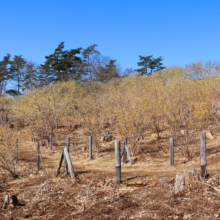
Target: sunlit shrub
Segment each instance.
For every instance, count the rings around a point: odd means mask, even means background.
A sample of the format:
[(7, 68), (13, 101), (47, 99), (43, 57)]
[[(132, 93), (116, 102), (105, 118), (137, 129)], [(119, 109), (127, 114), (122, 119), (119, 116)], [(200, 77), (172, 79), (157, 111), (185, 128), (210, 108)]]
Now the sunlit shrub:
[(16, 144), (18, 148), (18, 146), (15, 141), (16, 141), (15, 135), (14, 134), (12, 130), (7, 126), (0, 126), (0, 168), (1, 168), (12, 176), (14, 177), (18, 176), (15, 173), (15, 162), (17, 154), (17, 151)]
[(147, 76), (133, 75), (119, 79), (114, 79), (106, 83), (100, 83), (91, 81), (78, 83), (73, 81), (69, 82), (57, 83), (51, 86), (33, 90), (21, 96), (12, 103), (11, 108), (11, 115), (17, 119), (26, 121), (33, 127), (44, 132), (49, 136), (54, 130), (59, 121), (65, 121), (71, 125), (76, 122), (82, 125), (87, 135), (93, 135), (97, 151), (106, 122), (110, 124), (110, 129), (116, 131), (121, 140), (125, 136), (127, 136), (130, 150), (133, 155), (138, 153), (139, 143), (148, 131), (155, 133), (158, 139), (162, 137), (164, 132), (175, 139), (177, 145), (181, 147), (183, 154), (187, 159), (191, 159), (193, 155), (193, 148), (196, 144), (199, 132), (207, 128), (214, 123), (218, 128), (220, 121), (220, 79), (219, 75), (220, 65), (216, 62), (214, 63), (210, 62), (204, 65), (200, 61), (186, 66), (185, 68), (178, 66), (166, 68), (160, 72), (156, 72), (153, 76)]

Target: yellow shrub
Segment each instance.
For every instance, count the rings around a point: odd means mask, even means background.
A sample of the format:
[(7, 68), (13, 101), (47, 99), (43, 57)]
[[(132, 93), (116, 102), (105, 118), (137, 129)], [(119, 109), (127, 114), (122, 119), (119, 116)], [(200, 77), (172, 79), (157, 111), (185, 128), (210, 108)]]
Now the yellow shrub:
[(11, 129), (7, 126), (0, 126), (0, 167), (4, 169), (5, 170), (9, 171), (12, 175), (12, 176), (16, 175), (14, 174), (15, 172), (14, 161), (17, 154), (17, 149), (15, 148), (16, 142), (15, 144), (16, 139), (14, 134)]

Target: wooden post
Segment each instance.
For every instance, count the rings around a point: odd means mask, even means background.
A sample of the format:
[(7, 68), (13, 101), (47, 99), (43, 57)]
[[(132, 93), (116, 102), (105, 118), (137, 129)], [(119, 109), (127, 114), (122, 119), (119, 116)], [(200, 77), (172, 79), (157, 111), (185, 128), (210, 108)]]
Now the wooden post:
[(39, 143), (38, 141), (36, 145), (37, 157), (37, 171), (39, 171), (40, 167), (40, 154), (39, 147)]
[(17, 164), (17, 160), (18, 148), (18, 139), (16, 139), (15, 146), (15, 152), (14, 161), (14, 165)]
[(171, 167), (174, 166), (174, 139), (172, 138), (170, 138), (170, 165)]
[(52, 135), (50, 135), (50, 150), (52, 150)]
[(34, 142), (34, 129), (32, 127), (32, 142)]
[(68, 149), (67, 151), (67, 146), (65, 146), (64, 149), (64, 154), (65, 158), (66, 158), (70, 173), (72, 179), (74, 183), (75, 181), (75, 175), (73, 167), (69, 154)]
[(124, 146), (127, 146), (127, 137), (124, 137), (124, 141), (123, 154), (123, 163), (125, 164), (126, 163), (127, 155), (126, 147)]
[(207, 165), (206, 150), (206, 132), (204, 131), (200, 133), (200, 156), (201, 172), (201, 177), (204, 177), (205, 178), (207, 174)]
[(64, 149), (63, 147), (61, 154), (58, 166), (56, 174), (57, 177), (60, 171), (61, 165), (62, 167), (62, 162), (64, 158)]
[[(68, 165), (66, 160), (64, 157), (64, 175), (67, 175), (68, 173)], [(67, 137), (67, 149), (69, 153), (69, 146), (70, 140), (69, 142), (69, 137)]]
[(120, 141), (115, 141), (115, 159), (116, 175), (116, 183), (119, 184), (121, 183), (121, 158), (120, 145)]
[(127, 151), (128, 158), (132, 166), (133, 162), (134, 163), (132, 159), (131, 158), (129, 150), (127, 145), (125, 145), (126, 153)]
[(89, 136), (89, 160), (93, 159), (92, 158), (92, 136)]
[(41, 134), (41, 146), (43, 146), (43, 140), (44, 136), (43, 135), (43, 131)]

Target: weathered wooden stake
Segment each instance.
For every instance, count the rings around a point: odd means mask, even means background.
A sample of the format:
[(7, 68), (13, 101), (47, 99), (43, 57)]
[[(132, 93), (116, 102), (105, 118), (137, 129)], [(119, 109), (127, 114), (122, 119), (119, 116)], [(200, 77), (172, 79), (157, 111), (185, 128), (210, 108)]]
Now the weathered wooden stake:
[(127, 145), (125, 145), (126, 153), (127, 151), (128, 158), (132, 166), (133, 162), (134, 163), (132, 159), (131, 158), (129, 150)]
[(127, 146), (127, 137), (124, 137), (124, 141), (123, 154), (123, 163), (126, 163), (127, 155), (126, 147), (124, 146)]
[(32, 142), (34, 142), (34, 129), (32, 127)]
[(41, 134), (41, 146), (43, 146), (43, 140), (44, 136), (43, 135), (43, 131)]
[(60, 172), (60, 169), (62, 165), (62, 162), (64, 158), (64, 149), (63, 147), (61, 154), (58, 166), (56, 174), (57, 177)]
[(52, 150), (52, 135), (50, 135), (50, 150)]
[(64, 149), (64, 154), (65, 158), (66, 158), (70, 173), (72, 179), (74, 183), (75, 181), (75, 175), (73, 167), (69, 154), (68, 149), (67, 151), (67, 146), (65, 146)]
[(37, 157), (37, 171), (39, 171), (40, 167), (40, 154), (39, 147), (39, 143), (38, 141), (36, 145)]
[(15, 154), (14, 161), (14, 165), (17, 164), (17, 160), (18, 148), (18, 139), (16, 139), (15, 146)]
[(92, 136), (89, 136), (89, 160), (93, 159), (92, 158)]
[[(64, 175), (67, 175), (68, 173), (68, 165), (66, 160), (64, 157)], [(67, 139), (67, 149), (69, 153), (69, 145), (70, 141), (68, 136)]]
[(116, 183), (119, 184), (121, 183), (121, 158), (120, 145), (120, 141), (115, 141), (115, 159), (116, 175)]
[(207, 165), (206, 150), (206, 132), (204, 131), (200, 133), (200, 156), (201, 172), (201, 177), (204, 177), (205, 178), (207, 174)]
[(174, 166), (174, 139), (172, 138), (170, 138), (170, 165), (171, 167)]

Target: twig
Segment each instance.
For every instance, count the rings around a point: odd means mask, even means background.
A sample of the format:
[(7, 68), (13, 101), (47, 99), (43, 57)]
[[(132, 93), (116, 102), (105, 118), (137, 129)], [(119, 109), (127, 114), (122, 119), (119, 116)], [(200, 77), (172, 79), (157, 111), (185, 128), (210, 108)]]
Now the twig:
[(220, 190), (213, 186), (209, 184), (202, 182), (195, 181), (193, 182), (199, 183), (203, 185), (209, 186), (210, 187), (217, 191), (219, 194), (220, 192)]
[[(45, 183), (41, 185), (37, 192), (35, 196), (32, 200), (33, 201), (38, 195), (38, 194), (43, 187), (44, 186), (45, 186), (47, 182), (45, 182)], [(29, 203), (28, 201), (28, 203), (27, 206)]]
[(2, 165), (0, 165), (0, 167), (1, 167), (9, 172), (11, 173), (9, 174), (11, 174), (13, 178), (21, 178), (19, 176), (8, 168)]

